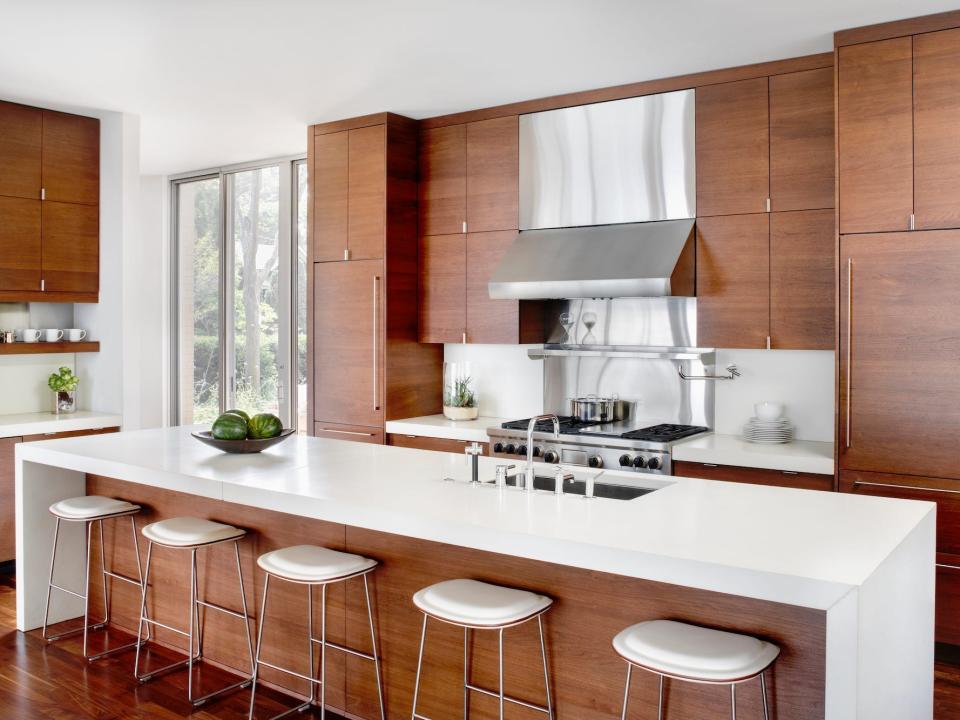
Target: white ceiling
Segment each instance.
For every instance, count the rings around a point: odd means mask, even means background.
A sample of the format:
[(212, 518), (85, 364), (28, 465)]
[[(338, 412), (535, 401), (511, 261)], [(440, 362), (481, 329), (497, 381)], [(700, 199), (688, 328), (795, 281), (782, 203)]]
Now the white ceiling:
[(831, 50), (833, 30), (953, 9), (955, 0), (628, 0), (47, 0), (0, 0), (0, 97), (31, 103), (123, 111), (141, 115), (143, 173), (171, 173), (305, 151), (307, 124), (388, 110), (418, 118), (549, 95)]

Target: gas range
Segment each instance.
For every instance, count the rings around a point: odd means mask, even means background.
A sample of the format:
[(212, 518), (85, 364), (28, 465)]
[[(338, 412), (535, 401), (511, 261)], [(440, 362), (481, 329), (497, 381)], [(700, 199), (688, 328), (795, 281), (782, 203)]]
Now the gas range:
[[(598, 469), (608, 468), (669, 476), (672, 472), (671, 445), (683, 438), (709, 431), (708, 427), (661, 423), (652, 425), (635, 422), (589, 423), (570, 416), (560, 416), (559, 439), (554, 438), (552, 421), (539, 421), (535, 427), (533, 452), (535, 461), (551, 464), (580, 465)], [(500, 428), (488, 428), (487, 432), (491, 439), (491, 456), (525, 461), (527, 454), (527, 431), (529, 419), (505, 422)]]

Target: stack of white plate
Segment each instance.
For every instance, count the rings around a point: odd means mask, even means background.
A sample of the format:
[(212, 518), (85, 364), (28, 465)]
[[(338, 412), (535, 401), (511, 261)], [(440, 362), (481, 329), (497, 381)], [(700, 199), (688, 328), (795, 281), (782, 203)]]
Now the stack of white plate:
[(742, 435), (744, 440), (755, 443), (773, 444), (791, 442), (794, 437), (794, 428), (788, 418), (782, 417), (775, 420), (762, 420), (756, 417), (752, 417), (743, 427)]

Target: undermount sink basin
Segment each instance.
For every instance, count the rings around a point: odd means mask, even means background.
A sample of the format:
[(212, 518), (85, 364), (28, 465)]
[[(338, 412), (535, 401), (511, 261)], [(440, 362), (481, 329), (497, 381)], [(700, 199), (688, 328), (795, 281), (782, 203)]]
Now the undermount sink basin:
[[(631, 500), (652, 492), (656, 489), (602, 482), (594, 482), (594, 496), (600, 498), (623, 500)], [(564, 494), (586, 495), (586, 483), (582, 480), (568, 480), (564, 484), (563, 490)], [(555, 488), (555, 477), (538, 475), (534, 479), (534, 489), (553, 492)], [(507, 485), (513, 487), (517, 486), (517, 476), (507, 478)]]

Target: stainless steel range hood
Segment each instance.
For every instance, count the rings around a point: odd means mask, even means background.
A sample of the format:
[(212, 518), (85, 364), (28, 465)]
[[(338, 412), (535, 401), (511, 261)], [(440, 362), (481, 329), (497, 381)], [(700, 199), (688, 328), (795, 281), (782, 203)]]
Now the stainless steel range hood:
[(533, 299), (694, 295), (695, 253), (693, 235), (695, 196), (694, 90), (688, 90), (522, 115), (520, 121), (520, 234), (493, 274), (488, 288), (491, 298)]
[(488, 286), (490, 297), (496, 299), (539, 299), (695, 296), (695, 254), (694, 219), (654, 222), (567, 229), (532, 230), (520, 233), (493, 274)]

